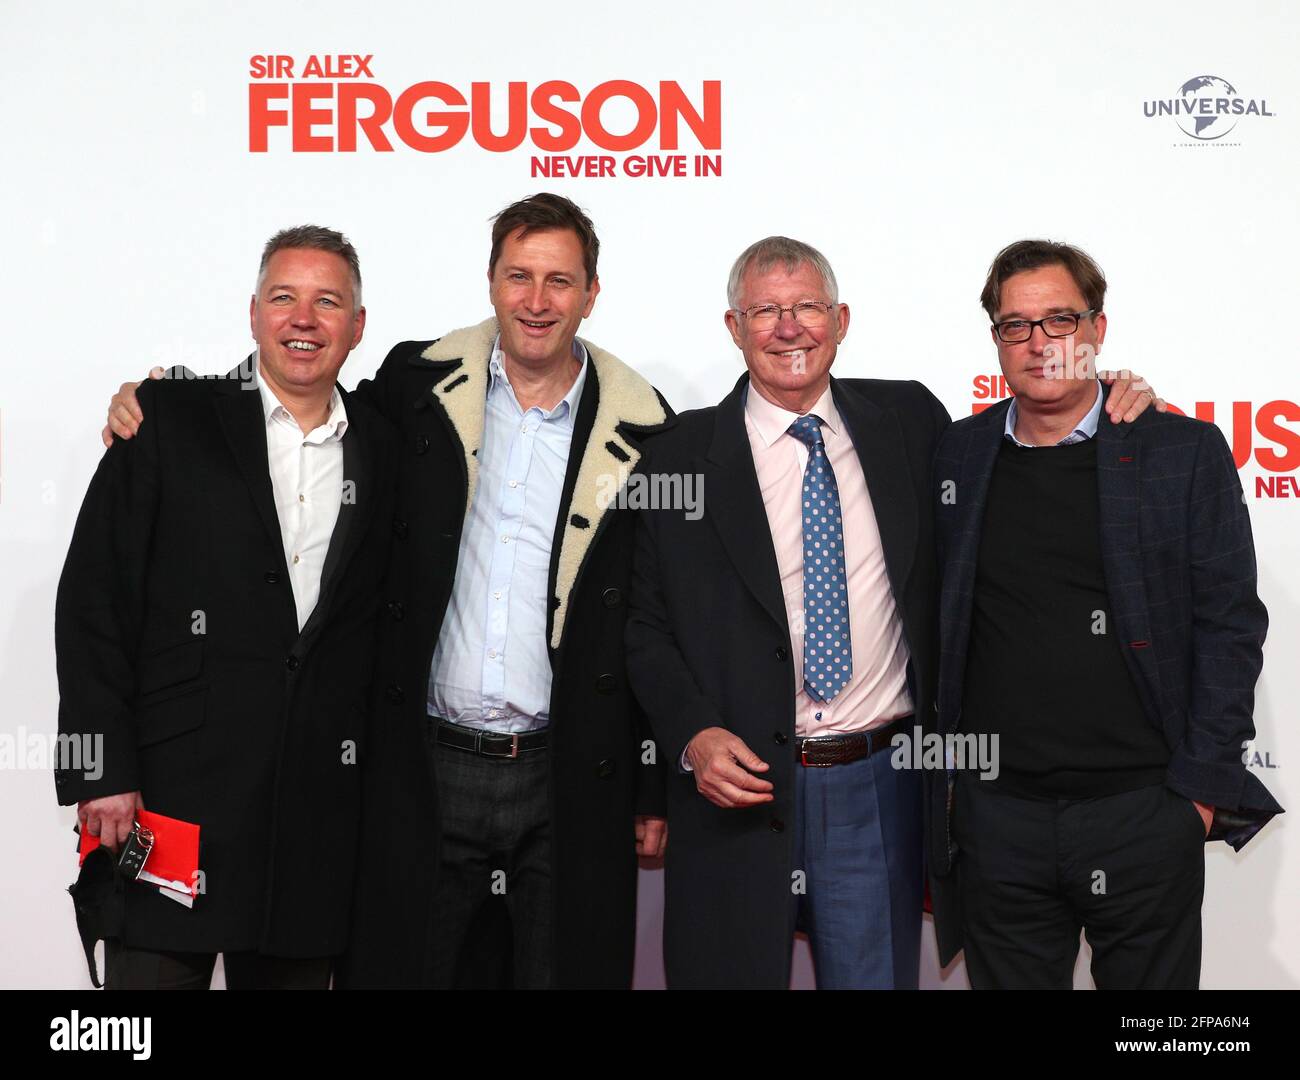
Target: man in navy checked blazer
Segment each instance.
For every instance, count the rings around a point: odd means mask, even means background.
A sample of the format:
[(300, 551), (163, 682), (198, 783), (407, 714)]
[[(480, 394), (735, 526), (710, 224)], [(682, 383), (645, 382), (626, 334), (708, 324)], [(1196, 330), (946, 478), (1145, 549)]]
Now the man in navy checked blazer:
[(1090, 361), (1105, 339), (1104, 276), (1088, 255), (1065, 244), (1021, 240), (996, 256), (982, 296), (1005, 377), (1015, 397), (951, 426), (938, 444), (934, 475), (941, 582), (939, 729), (994, 747), (997, 778), (982, 779), (951, 756), (929, 793), (931, 882), (952, 955), (958, 931), (975, 988), (1069, 988), (1082, 928), (1093, 950), (1092, 973), (1098, 988), (1195, 988), (1199, 983), (1205, 840), (1223, 839), (1239, 850), (1281, 808), (1243, 762), (1243, 744), (1253, 738), (1254, 687), (1261, 669), (1268, 614), (1256, 593), (1256, 566), (1249, 518), (1233, 459), (1217, 426), (1170, 413), (1145, 412), (1133, 423), (1098, 425), (1101, 395)]

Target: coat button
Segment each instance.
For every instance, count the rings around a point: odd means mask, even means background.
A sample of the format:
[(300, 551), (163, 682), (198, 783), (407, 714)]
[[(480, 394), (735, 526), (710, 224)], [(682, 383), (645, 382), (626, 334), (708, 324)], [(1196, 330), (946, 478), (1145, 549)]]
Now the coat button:
[(403, 703), (404, 699), (404, 693), (401, 687), (395, 684), (390, 684), (386, 689), (385, 693), (387, 698), (392, 704), (397, 705)]
[(399, 518), (395, 518), (393, 522), (393, 534), (399, 538), (406, 538), (408, 531), (408, 527), (407, 522)]
[(403, 619), (404, 615), (404, 609), (402, 604), (397, 601), (390, 601), (387, 606), (388, 611), (393, 619), (399, 621)]
[(280, 580), (280, 576), (278, 572), (273, 571), (265, 572), (264, 579), (267, 584), (277, 584)]
[(610, 759), (604, 759), (597, 765), (597, 776), (603, 779), (608, 778), (614, 774), (616, 770), (616, 766), (614, 761)]
[(415, 440), (414, 448), (417, 455), (425, 454), (429, 450), (430, 441), (426, 435), (418, 435)]
[(599, 676), (596, 681), (596, 689), (602, 693), (611, 693), (617, 687), (617, 678), (612, 674), (605, 673)]
[(779, 661), (784, 661), (788, 659), (788, 649), (783, 646), (778, 646), (775, 651), (775, 658)]
[(296, 671), (300, 665), (300, 661), (298, 657), (291, 654), (286, 660), (286, 668), (290, 671)]
[(611, 587), (604, 590), (602, 597), (602, 601), (607, 608), (612, 608), (617, 606), (621, 600), (621, 591), (615, 587)]
[(783, 820), (778, 818), (772, 818), (770, 821), (770, 829), (776, 833), (780, 833), (784, 831), (785, 825)]
[(787, 744), (788, 740), (788, 736), (783, 732), (777, 731), (779, 732), (774, 733), (774, 742), (778, 745), (783, 746)]

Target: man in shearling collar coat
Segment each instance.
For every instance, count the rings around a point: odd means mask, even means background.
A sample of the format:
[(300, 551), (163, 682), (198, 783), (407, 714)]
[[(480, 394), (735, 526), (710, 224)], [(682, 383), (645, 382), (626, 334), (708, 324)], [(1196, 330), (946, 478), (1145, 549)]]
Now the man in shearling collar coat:
[(665, 832), (658, 756), (625, 677), (622, 638), (635, 516), (607, 496), (637, 468), (645, 436), (668, 425), (671, 412), (652, 386), (618, 359), (575, 335), (598, 294), (595, 233), (585, 215), (567, 200), (544, 193), (505, 209), (495, 222), (489, 276), (496, 317), (431, 342), (402, 342), (358, 392), (399, 426), (403, 442), (385, 623), (381, 630), (375, 704), (365, 759), (363, 842), (352, 938), (340, 981), (352, 987), (493, 984), (483, 965), (508, 949), (515, 987), (628, 987), (633, 973), (637, 854), (658, 855)]

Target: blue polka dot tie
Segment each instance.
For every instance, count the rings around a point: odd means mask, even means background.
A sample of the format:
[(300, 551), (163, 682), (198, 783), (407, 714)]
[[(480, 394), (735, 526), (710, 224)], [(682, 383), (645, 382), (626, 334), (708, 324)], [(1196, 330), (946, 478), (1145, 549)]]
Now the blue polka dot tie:
[(805, 688), (812, 698), (829, 703), (852, 678), (852, 658), (841, 508), (835, 475), (826, 454), (820, 419), (812, 414), (798, 418), (788, 431), (808, 447), (809, 455), (802, 486), (802, 509), (804, 568), (804, 639), (803, 662)]

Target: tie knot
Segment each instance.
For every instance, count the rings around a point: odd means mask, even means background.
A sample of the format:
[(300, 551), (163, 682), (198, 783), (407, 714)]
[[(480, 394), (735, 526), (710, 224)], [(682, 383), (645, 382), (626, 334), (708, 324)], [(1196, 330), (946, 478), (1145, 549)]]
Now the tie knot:
[(824, 445), (824, 437), (821, 428), (821, 419), (815, 415), (810, 414), (798, 418), (788, 429), (790, 434), (811, 448)]

